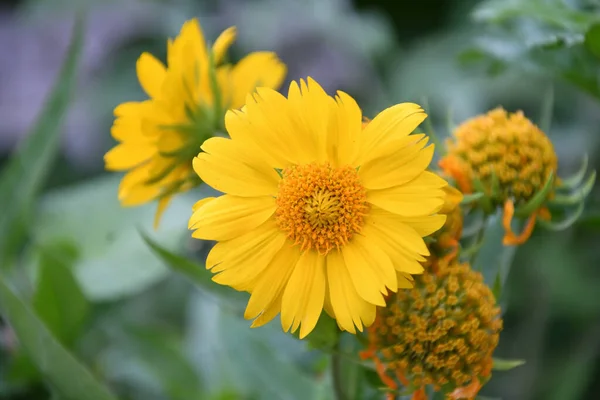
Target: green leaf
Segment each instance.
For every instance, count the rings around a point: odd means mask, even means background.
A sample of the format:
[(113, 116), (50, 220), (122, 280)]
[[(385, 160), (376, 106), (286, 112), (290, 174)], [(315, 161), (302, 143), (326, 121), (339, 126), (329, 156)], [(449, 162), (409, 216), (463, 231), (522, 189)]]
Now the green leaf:
[(5, 316), (9, 321), (17, 336), (21, 345), (47, 380), (66, 400), (117, 400), (114, 396), (78, 361), (65, 349), (36, 315), (33, 310), (20, 299), (7, 285), (4, 278), (0, 277), (0, 302)]
[(574, 189), (582, 183), (586, 173), (589, 162), (589, 158), (587, 154), (584, 154), (582, 164), (578, 171), (570, 177), (561, 179), (560, 183), (559, 188), (563, 188)]
[(493, 365), (492, 369), (498, 371), (507, 371), (513, 369), (517, 367), (525, 364), (527, 362), (524, 360), (510, 360), (495, 358), (493, 358)]
[(70, 100), (77, 78), (77, 67), (83, 41), (83, 18), (77, 18), (73, 31), (71, 42), (59, 76), (42, 111), (33, 127), (0, 175), (0, 236), (0, 268), (8, 268), (17, 252), (23, 244), (27, 235), (27, 228), (30, 224), (36, 196), (40, 190), (58, 152), (60, 140), (60, 128)]
[(470, 204), (477, 201), (483, 197), (485, 196), (485, 194), (480, 192), (476, 193), (470, 194), (464, 194), (460, 204)]
[(543, 188), (538, 191), (528, 202), (521, 206), (515, 209), (514, 216), (520, 218), (525, 218), (530, 216), (535, 210), (539, 209), (544, 202), (547, 198), (553, 188), (554, 178), (554, 172), (551, 172), (549, 175)]
[(60, 243), (52, 247), (43, 249), (36, 290), (33, 296), (32, 305), (38, 316), (61, 343), (68, 347), (77, 339), (90, 311), (90, 306), (72, 272), (72, 268), (77, 258), (77, 250), (71, 243)]
[(148, 204), (137, 207), (122, 207), (116, 194), (121, 176), (111, 174), (88, 180), (71, 187), (66, 187), (51, 191), (42, 198), (36, 218), (36, 228), (33, 233), (35, 246), (31, 244), (26, 250), (24, 260), (28, 270), (35, 270), (41, 256), (39, 248), (59, 241), (70, 241), (76, 245), (80, 254), (73, 271), (86, 297), (93, 302), (113, 301), (137, 294), (168, 276), (169, 271), (147, 246), (138, 233), (138, 228), (147, 230), (153, 239), (172, 250), (182, 249), (188, 242), (189, 233), (186, 229), (192, 206), (199, 197), (204, 195), (201, 189), (179, 195), (173, 199), (172, 204), (166, 211), (158, 230), (152, 230), (156, 204)]
[(337, 344), (340, 331), (339, 330), (336, 321), (324, 312), (320, 317), (317, 324), (311, 334), (307, 336), (306, 340), (307, 340), (310, 348), (326, 351), (331, 351)]
[(590, 193), (593, 188), (595, 181), (596, 175), (596, 171), (592, 171), (592, 172), (586, 181), (583, 186), (574, 192), (568, 195), (557, 194), (553, 199), (549, 201), (549, 205), (574, 205), (578, 203), (583, 201)]
[(541, 219), (537, 222), (541, 226), (546, 229), (552, 231), (562, 231), (567, 229), (577, 222), (583, 213), (584, 209), (584, 203), (582, 200), (578, 205), (578, 206), (575, 212), (570, 215), (566, 218), (560, 221), (548, 221)]
[(587, 49), (593, 54), (600, 59), (600, 23), (596, 23), (590, 27), (587, 31), (585, 35), (584, 43)]
[(500, 274), (499, 272), (496, 276), (492, 290), (493, 293), (496, 300), (497, 301), (499, 301), (501, 297), (502, 291), (502, 279)]
[(216, 283), (212, 281), (213, 274), (202, 265), (189, 260), (179, 255), (175, 254), (159, 245), (144, 233), (140, 232), (141, 237), (154, 253), (169, 267), (174, 271), (179, 273), (187, 277), (195, 284), (211, 293), (223, 298), (230, 299), (233, 297), (242, 298), (235, 295), (239, 292), (237, 292), (225, 286)]
[(168, 398), (174, 400), (193, 400), (203, 398), (205, 394), (201, 385), (200, 378), (198, 374), (185, 356), (177, 339), (166, 333), (154, 330), (145, 330), (138, 328), (127, 329), (134, 339), (131, 346), (141, 357), (148, 369), (150, 369), (155, 377), (162, 385)]

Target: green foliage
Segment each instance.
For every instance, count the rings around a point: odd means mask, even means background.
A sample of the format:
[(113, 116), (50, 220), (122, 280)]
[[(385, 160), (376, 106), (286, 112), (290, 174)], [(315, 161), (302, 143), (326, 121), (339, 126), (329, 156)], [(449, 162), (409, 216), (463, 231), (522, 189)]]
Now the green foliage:
[(115, 400), (111, 393), (77, 360), (63, 347), (29, 306), (10, 289), (4, 279), (0, 277), (0, 303), (4, 312), (24, 349), (48, 382), (67, 400)]
[(513, 67), (526, 70), (533, 73), (549, 75), (568, 82), (600, 100), (600, 83), (598, 79), (598, 71), (597, 58), (599, 45), (598, 36), (598, 25), (600, 18), (597, 7), (590, 10), (579, 9), (560, 0), (491, 0), (479, 5), (473, 14), (476, 21), (494, 29), (497, 34), (480, 37), (475, 47), (464, 51), (461, 58), (464, 63), (486, 64), (489, 72), (498, 73)]
[(498, 371), (507, 371), (515, 368), (519, 366), (524, 365), (526, 361), (524, 360), (507, 360), (498, 358), (494, 358), (493, 361), (493, 365), (492, 369)]
[(77, 78), (77, 67), (83, 41), (83, 20), (78, 17), (73, 32), (73, 38), (61, 71), (54, 87), (43, 109), (31, 131), (10, 160), (7, 166), (0, 173), (0, 207), (3, 211), (0, 215), (0, 268), (5, 270), (10, 267), (15, 256), (22, 246), (27, 236), (27, 229), (32, 220), (36, 197), (44, 183), (44, 181), (57, 154), (60, 140), (60, 130)]
[(33, 307), (38, 316), (57, 339), (67, 346), (71, 345), (79, 337), (90, 310), (90, 305), (81, 290), (71, 270), (77, 257), (77, 249), (70, 243), (60, 243), (53, 247), (43, 249), (41, 262), (39, 268), (38, 281), (32, 302)]

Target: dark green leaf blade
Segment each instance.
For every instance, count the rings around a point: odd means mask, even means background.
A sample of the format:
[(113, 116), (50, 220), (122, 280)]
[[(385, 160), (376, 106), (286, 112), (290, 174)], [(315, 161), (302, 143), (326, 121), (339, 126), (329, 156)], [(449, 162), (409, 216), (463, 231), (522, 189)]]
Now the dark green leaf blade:
[(117, 400), (92, 374), (89, 370), (71, 355), (53, 336), (48, 329), (35, 314), (32, 309), (21, 300), (7, 285), (3, 278), (0, 278), (0, 303), (6, 317), (11, 324), (21, 344), (31, 359), (49, 382), (66, 400)]
[(90, 306), (72, 272), (73, 265), (77, 258), (77, 249), (69, 243), (59, 243), (42, 250), (42, 256), (40, 261), (38, 281), (33, 299), (33, 307), (39, 317), (62, 344), (69, 347), (78, 336), (89, 314)]
[(59, 76), (41, 113), (32, 129), (24, 141), (9, 161), (7, 166), (0, 174), (0, 207), (3, 211), (0, 215), (0, 268), (7, 268), (18, 248), (22, 245), (26, 235), (28, 223), (31, 219), (36, 195), (40, 189), (54, 159), (58, 151), (60, 138), (60, 127), (68, 106), (70, 97), (76, 83), (76, 71), (83, 41), (83, 19), (79, 17), (76, 21), (70, 46)]
[(590, 27), (587, 31), (585, 35), (585, 40), (584, 42), (587, 49), (593, 54), (600, 59), (600, 23), (596, 23)]

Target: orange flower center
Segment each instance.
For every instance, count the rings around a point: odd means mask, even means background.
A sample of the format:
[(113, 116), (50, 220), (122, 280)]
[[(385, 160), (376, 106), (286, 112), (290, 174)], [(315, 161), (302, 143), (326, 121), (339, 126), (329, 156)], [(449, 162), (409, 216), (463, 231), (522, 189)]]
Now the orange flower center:
[(294, 243), (301, 246), (302, 251), (313, 249), (322, 254), (326, 254), (334, 248), (339, 248), (348, 243), (355, 234), (361, 231), (368, 208), (366, 200), (366, 191), (360, 182), (356, 169), (349, 166), (335, 168), (328, 163), (288, 167), (283, 170), (276, 201), (277, 206), (276, 217), (278, 225)]

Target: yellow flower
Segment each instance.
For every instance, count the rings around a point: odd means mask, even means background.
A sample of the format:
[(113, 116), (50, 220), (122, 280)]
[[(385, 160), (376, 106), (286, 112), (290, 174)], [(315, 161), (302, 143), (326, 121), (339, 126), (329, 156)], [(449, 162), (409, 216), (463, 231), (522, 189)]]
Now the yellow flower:
[(280, 313), (283, 330), (295, 332), (300, 326), (300, 338), (304, 337), (313, 330), (323, 309), (336, 319), (341, 329), (354, 333), (373, 322), (377, 305), (384, 306), (386, 292), (412, 287), (412, 275), (424, 271), (420, 263), (429, 253), (422, 238), (441, 228), (446, 216), (436, 214), (444, 202), (445, 180), (425, 170), (431, 161), (434, 149), (423, 134), (409, 135), (427, 116), (417, 104), (403, 103), (384, 110), (362, 130), (362, 112), (353, 98), (339, 91), (336, 98), (328, 96), (316, 82), (309, 78), (307, 82), (291, 83), (287, 98), (269, 88), (259, 88), (254, 96), (248, 96), (243, 110), (227, 112), (225, 123), (231, 139), (213, 138), (205, 142), (193, 165), (202, 180), (226, 195), (200, 200), (188, 224), (195, 238), (219, 241), (208, 255), (206, 267), (217, 273), (213, 281), (252, 293), (244, 317), (255, 320), (253, 326), (263, 325)]
[(376, 321), (368, 330), (369, 348), (360, 355), (364, 358), (373, 359), (382, 380), (394, 392), (401, 384), (421, 397), (424, 393), (423, 388), (427, 385), (432, 385), (436, 391), (442, 388), (453, 391), (455, 397), (467, 392), (477, 392), (481, 386), (480, 377), (484, 382), (491, 375), (492, 355), (498, 343), (502, 324), (500, 310), (490, 289), (485, 285), (481, 274), (471, 270), (468, 264), (460, 264), (455, 259), (451, 264), (434, 273), (427, 273), (415, 278), (415, 287), (409, 291), (399, 291), (391, 296), (387, 308), (378, 308)]
[(155, 226), (173, 195), (200, 183), (192, 169), (191, 162), (203, 142), (222, 129), (225, 109), (242, 107), (246, 95), (258, 85), (278, 88), (285, 76), (286, 68), (272, 52), (256, 52), (248, 55), (235, 65), (224, 63), (225, 53), (236, 38), (236, 30), (232, 27), (223, 32), (215, 42), (211, 50), (207, 48), (199, 23), (195, 18), (184, 23), (179, 35), (168, 43), (166, 66), (149, 53), (143, 53), (137, 61), (137, 75), (142, 87), (150, 98), (144, 101), (124, 103), (115, 108), (116, 119), (111, 130), (112, 136), (120, 143), (105, 155), (105, 165), (108, 170), (128, 170), (119, 187), (119, 199), (124, 206), (135, 206), (154, 200), (159, 200), (155, 221)]
[(526, 204), (538, 193), (542, 191), (551, 176), (556, 177), (557, 158), (551, 142), (543, 132), (520, 112), (510, 114), (500, 107), (482, 115), (478, 116), (461, 124), (454, 133), (453, 138), (448, 141), (448, 154), (440, 160), (440, 165), (446, 174), (454, 178), (463, 193), (472, 193), (478, 190), (484, 192), (492, 209), (486, 210), (491, 213), (496, 206), (504, 206), (507, 234), (504, 240), (505, 244), (520, 244), (527, 240), (533, 229), (536, 217), (539, 213), (547, 217), (547, 209), (535, 210), (522, 234), (517, 236), (510, 229), (510, 224), (514, 211), (514, 207)]

